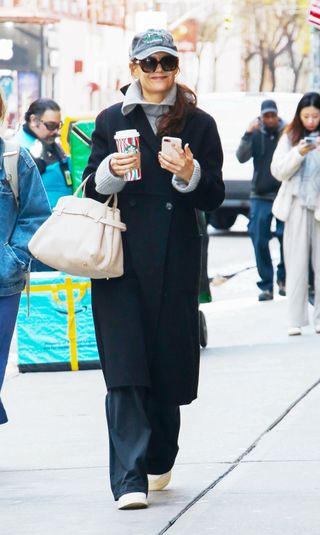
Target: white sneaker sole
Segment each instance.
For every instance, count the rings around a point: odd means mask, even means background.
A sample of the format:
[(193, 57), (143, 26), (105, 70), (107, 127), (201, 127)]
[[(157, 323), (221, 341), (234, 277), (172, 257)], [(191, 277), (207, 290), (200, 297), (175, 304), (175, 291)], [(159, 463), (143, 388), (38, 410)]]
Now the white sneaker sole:
[(145, 494), (141, 492), (132, 492), (134, 493), (129, 493), (125, 494), (119, 498), (118, 503), (118, 509), (121, 510), (140, 509), (147, 508), (148, 504), (146, 494)]
[(169, 483), (171, 479), (171, 471), (167, 472), (167, 473), (159, 475), (148, 475), (148, 485), (149, 491), (159, 491), (165, 488)]
[(301, 335), (301, 328), (299, 327), (290, 327), (292, 328), (288, 328), (288, 335), (291, 336), (296, 336)]

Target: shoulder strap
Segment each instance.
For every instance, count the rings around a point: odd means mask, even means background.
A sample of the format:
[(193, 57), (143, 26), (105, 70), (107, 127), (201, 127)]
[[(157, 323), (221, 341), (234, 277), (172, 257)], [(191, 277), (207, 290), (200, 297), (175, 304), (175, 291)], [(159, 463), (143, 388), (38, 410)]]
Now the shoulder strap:
[(4, 151), (4, 167), (7, 179), (9, 183), (15, 198), (17, 204), (19, 207), (19, 193), (18, 170), (18, 162), (20, 150), (20, 146), (14, 141), (10, 140), (5, 140), (4, 143), (5, 144)]

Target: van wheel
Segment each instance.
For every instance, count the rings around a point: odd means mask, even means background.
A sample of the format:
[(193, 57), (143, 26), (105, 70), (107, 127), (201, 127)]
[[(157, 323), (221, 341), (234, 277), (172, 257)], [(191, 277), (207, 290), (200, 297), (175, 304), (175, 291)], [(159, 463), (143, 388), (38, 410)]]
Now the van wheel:
[(199, 318), (200, 338), (200, 345), (203, 349), (204, 348), (207, 346), (207, 337), (208, 337), (207, 333), (207, 329), (206, 320), (204, 314), (200, 309), (199, 311)]
[(210, 214), (209, 221), (209, 222), (212, 226), (218, 230), (227, 230), (231, 227), (232, 227), (235, 222), (237, 217), (237, 213), (224, 211), (219, 212)]

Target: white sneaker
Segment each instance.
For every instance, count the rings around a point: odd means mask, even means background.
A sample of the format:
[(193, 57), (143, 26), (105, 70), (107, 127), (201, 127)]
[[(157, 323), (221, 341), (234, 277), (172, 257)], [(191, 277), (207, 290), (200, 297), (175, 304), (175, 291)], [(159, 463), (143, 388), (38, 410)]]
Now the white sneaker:
[(288, 330), (288, 335), (290, 336), (294, 336), (301, 335), (301, 328), (299, 327), (289, 327)]
[(142, 492), (135, 492), (131, 493), (128, 493), (121, 496), (118, 501), (118, 509), (120, 510), (133, 509), (140, 509), (148, 507), (148, 504), (146, 494)]
[(320, 324), (318, 325), (316, 325), (315, 328), (315, 332), (318, 334), (320, 334)]
[(158, 491), (164, 489), (169, 483), (171, 479), (171, 469), (169, 472), (159, 475), (148, 475), (149, 491)]

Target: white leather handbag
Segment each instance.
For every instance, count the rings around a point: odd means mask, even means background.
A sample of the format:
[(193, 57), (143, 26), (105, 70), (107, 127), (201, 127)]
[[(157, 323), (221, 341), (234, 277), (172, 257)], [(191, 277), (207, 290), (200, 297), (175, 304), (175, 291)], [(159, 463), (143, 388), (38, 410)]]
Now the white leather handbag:
[[(78, 197), (79, 193), (84, 187), (89, 177), (79, 186), (73, 195), (61, 197), (53, 210), (52, 214), (34, 234), (28, 245), (30, 252), (35, 258), (57, 270), (74, 275), (98, 279), (118, 277), (123, 275), (123, 253), (121, 233), (126, 230), (126, 225), (120, 220), (120, 211), (117, 207), (117, 194), (111, 195), (104, 204), (93, 199), (84, 197)], [(112, 207), (109, 205), (113, 197)]]
[(272, 212), (275, 217), (279, 220), (285, 222), (289, 216), (292, 203), (292, 183), (293, 182), (289, 181), (282, 182), (277, 194), (276, 198), (274, 200), (272, 208)]

